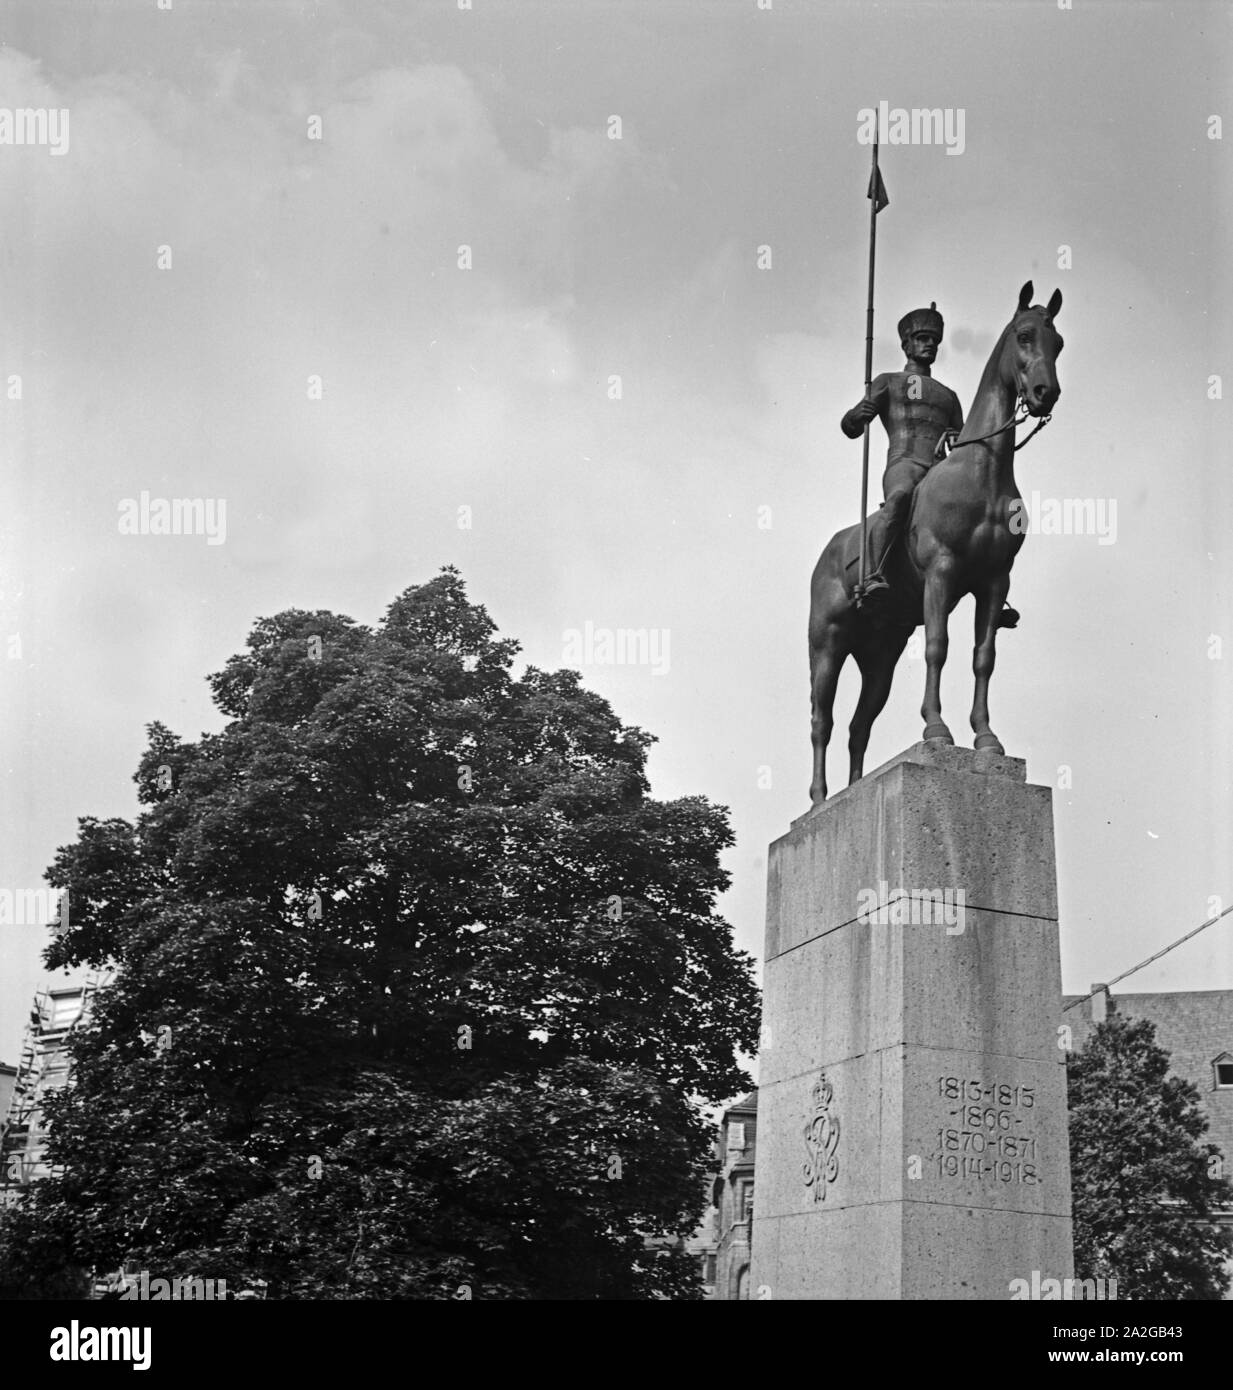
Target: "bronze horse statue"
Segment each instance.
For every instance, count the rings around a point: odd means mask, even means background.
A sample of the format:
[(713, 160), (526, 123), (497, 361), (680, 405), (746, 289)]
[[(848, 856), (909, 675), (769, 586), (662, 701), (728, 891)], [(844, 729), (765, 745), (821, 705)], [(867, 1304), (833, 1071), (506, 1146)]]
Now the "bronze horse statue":
[(825, 756), (833, 725), (833, 703), (840, 672), (848, 656), (855, 657), (863, 682), (849, 733), (850, 783), (860, 779), (872, 724), (888, 699), (896, 663), (915, 627), (924, 622), (927, 675), (922, 712), (925, 740), (949, 745), (955, 742), (940, 712), (940, 680), (948, 649), (948, 617), (960, 599), (970, 592), (975, 597), (974, 694), (970, 720), (978, 751), (1004, 752), (989, 723), (988, 688), (1013, 562), (1024, 541), (1026, 517), (1014, 475), (1015, 427), (1030, 416), (1043, 425), (1061, 393), (1054, 366), (1064, 342), (1053, 326), (1063, 299), (1056, 289), (1046, 307), (1031, 304), (1033, 284), (1024, 284), (1014, 316), (1001, 334), (986, 365), (967, 421), (948, 456), (933, 464), (916, 489), (903, 535), (887, 555), (885, 572), (892, 589), (884, 607), (872, 615), (857, 605), (852, 592), (862, 527), (856, 524), (835, 534), (824, 549), (812, 575), (809, 629), (813, 756), (812, 803), (826, 800)]

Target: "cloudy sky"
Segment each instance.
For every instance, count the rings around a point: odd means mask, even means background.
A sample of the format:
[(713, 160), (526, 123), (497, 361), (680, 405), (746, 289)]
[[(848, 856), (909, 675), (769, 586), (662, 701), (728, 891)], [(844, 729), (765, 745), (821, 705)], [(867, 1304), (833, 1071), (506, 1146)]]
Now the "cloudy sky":
[[(1115, 533), (1029, 536), (1013, 576), (1021, 629), (1003, 636), (991, 694), (995, 729), (1055, 797), (1065, 987), (1076, 991), (1134, 964), (1231, 900), (1230, 697), (1230, 147), (1208, 118), (1233, 119), (1233, 9), (1224, 4), (853, 4), (728, 0), (689, 3), (395, 0), (308, 3), (8, 0), (0, 18), (0, 107), (68, 110), (68, 149), (0, 144), (0, 768), (0, 885), (32, 888), (81, 815), (134, 815), (133, 771), (154, 718), (190, 737), (220, 726), (203, 680), (241, 646), (254, 619), (288, 607), (332, 609), (374, 623), (396, 593), (452, 562), (530, 662), (566, 665), (565, 632), (586, 625), (668, 632), (669, 668), (587, 666), (584, 679), (660, 740), (650, 766), (658, 795), (701, 793), (731, 808), (738, 839), (724, 909), (743, 947), (761, 950), (766, 848), (808, 804), (809, 740), (805, 628), (811, 565), (829, 534), (857, 518), (861, 446), (840, 435), (837, 418), (862, 395), (868, 149), (857, 142), (859, 109), (879, 102), (964, 111), (964, 148), (884, 147), (890, 206), (879, 219), (876, 369), (900, 366), (892, 324), (908, 308), (937, 299), (948, 328), (935, 373), (969, 404), (986, 355), (1029, 277), (1040, 303), (1062, 288), (1062, 398), (1051, 426), (1018, 459), (1023, 494), (1103, 500)], [(141, 495), (226, 499), (226, 539), (120, 534), (118, 507)], [(0, 1058), (14, 1060), (45, 934), (37, 926), (0, 925)], [(1229, 919), (1134, 978), (1134, 990), (1233, 987)], [(907, 655), (870, 747), (869, 768), (919, 739), (924, 661)], [(957, 611), (943, 704), (962, 742), (970, 691), (970, 600)], [(842, 682), (830, 776), (839, 785), (856, 677)]]

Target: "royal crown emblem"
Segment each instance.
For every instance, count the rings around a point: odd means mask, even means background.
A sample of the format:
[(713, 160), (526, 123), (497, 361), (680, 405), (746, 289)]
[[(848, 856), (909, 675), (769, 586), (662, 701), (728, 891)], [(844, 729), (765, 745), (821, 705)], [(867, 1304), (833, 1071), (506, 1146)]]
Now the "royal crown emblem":
[(839, 1163), (836, 1151), (840, 1135), (840, 1121), (830, 1110), (834, 1094), (832, 1086), (823, 1071), (811, 1090), (811, 1114), (804, 1127), (804, 1140), (808, 1158), (803, 1167), (805, 1186), (812, 1187), (814, 1201), (825, 1201), (828, 1186), (836, 1180), (839, 1172)]

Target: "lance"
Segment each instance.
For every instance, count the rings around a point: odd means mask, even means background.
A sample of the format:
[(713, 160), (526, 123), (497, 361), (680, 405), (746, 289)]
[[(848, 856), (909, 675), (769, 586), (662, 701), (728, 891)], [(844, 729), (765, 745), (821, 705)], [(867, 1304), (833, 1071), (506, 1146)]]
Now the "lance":
[[(874, 287), (876, 244), (876, 221), (878, 213), (890, 203), (879, 171), (877, 133), (875, 133), (872, 149), (872, 167), (867, 196), (871, 203), (870, 218), (868, 283), (866, 325), (865, 378), (866, 399), (870, 399), (872, 378)], [(861, 484), (859, 569), (858, 574), (858, 607), (863, 593), (866, 574), (866, 545), (870, 430), (870, 422), (866, 420), (863, 432), (863, 450)]]

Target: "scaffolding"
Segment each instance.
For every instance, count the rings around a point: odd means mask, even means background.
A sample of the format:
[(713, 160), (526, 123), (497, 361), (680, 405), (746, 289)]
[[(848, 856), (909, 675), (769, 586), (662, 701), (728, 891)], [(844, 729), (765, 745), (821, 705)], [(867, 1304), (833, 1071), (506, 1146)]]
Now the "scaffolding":
[(72, 1030), (87, 1017), (95, 994), (106, 982), (101, 972), (93, 972), (79, 985), (43, 988), (35, 995), (26, 1028), (7, 1117), (0, 1117), (0, 1206), (15, 1206), (32, 1183), (50, 1175), (52, 1170), (46, 1158), (47, 1132), (44, 1114), (45, 1097), (68, 1084), (70, 1076), (70, 1058), (67, 1043)]

